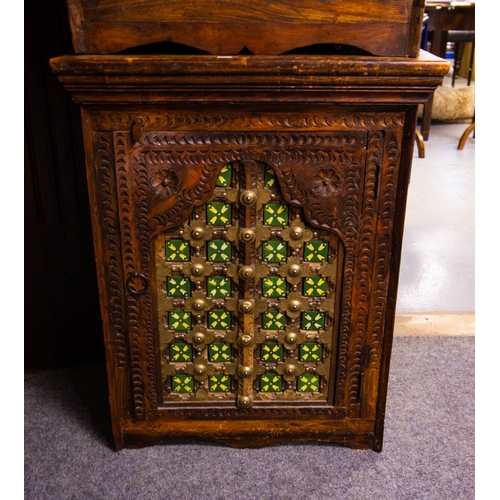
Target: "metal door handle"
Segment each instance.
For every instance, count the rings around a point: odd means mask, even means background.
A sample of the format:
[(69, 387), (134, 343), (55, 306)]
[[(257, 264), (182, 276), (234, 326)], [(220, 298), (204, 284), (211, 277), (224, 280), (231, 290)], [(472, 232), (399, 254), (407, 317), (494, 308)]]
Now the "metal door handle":
[[(126, 286), (129, 292), (135, 295), (140, 295), (144, 294), (148, 287), (148, 282), (147, 277), (142, 274), (138, 273), (134, 273), (130, 275), (129, 275), (126, 281)], [(138, 289), (132, 286), (132, 282), (137, 278), (141, 278), (140, 279), (142, 282), (142, 288)]]

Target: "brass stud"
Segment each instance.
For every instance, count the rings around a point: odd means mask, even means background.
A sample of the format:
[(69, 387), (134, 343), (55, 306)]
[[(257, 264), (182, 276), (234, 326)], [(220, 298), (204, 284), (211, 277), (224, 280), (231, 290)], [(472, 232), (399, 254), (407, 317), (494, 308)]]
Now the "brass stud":
[(290, 332), (286, 335), (285, 340), (288, 344), (295, 344), (297, 341), (298, 337), (296, 333), (294, 332)]
[(205, 265), (197, 263), (199, 264), (193, 264), (191, 269), (191, 273), (195, 276), (199, 276), (203, 275), (204, 271), (204, 266)]
[(198, 332), (194, 335), (193, 340), (194, 343), (199, 345), (204, 343), (206, 338), (204, 333), (200, 332)]
[(252, 400), (250, 397), (246, 396), (242, 396), (238, 398), (238, 406), (242, 408), (251, 408), (252, 406)]
[(205, 309), (206, 304), (205, 300), (201, 299), (195, 299), (193, 302), (193, 309), (196, 311), (201, 311)]
[(204, 229), (200, 227), (195, 227), (191, 232), (191, 237), (196, 240), (200, 240), (204, 238), (205, 233)]
[(243, 334), (239, 339), (239, 341), (240, 345), (245, 346), (250, 346), (253, 340), (252, 336), (247, 334)]
[(255, 233), (252, 229), (248, 228), (247, 229), (243, 229), (240, 233), (240, 240), (245, 243), (251, 243), (255, 238)]
[(255, 192), (251, 191), (244, 191), (241, 196), (241, 201), (244, 205), (249, 206), (255, 203), (257, 199), (257, 196)]
[(296, 365), (289, 363), (288, 363), (285, 368), (284, 371), (286, 375), (292, 376), (296, 374), (297, 369)]
[(240, 303), (240, 312), (245, 313), (252, 313), (253, 311), (254, 306), (252, 301), (246, 300), (245, 300)]
[(253, 268), (250, 266), (245, 266), (241, 268), (239, 274), (242, 279), (252, 279), (255, 275), (255, 273), (254, 268)]
[(290, 237), (295, 240), (298, 240), (302, 238), (303, 232), (304, 231), (302, 227), (298, 226), (297, 226), (293, 228), (290, 233)]
[(296, 312), (300, 310), (301, 306), (301, 302), (297, 300), (291, 300), (289, 303), (289, 310), (293, 312)]
[(199, 363), (194, 365), (194, 373), (199, 376), (201, 376), (205, 374), (206, 370), (206, 366), (203, 364)]
[(301, 272), (301, 268), (299, 264), (292, 264), (289, 266), (288, 273), (291, 277), (295, 277), (299, 276)]
[(241, 366), (239, 369), (239, 375), (243, 378), (248, 378), (252, 376), (253, 375), (253, 371), (252, 367), (246, 366)]

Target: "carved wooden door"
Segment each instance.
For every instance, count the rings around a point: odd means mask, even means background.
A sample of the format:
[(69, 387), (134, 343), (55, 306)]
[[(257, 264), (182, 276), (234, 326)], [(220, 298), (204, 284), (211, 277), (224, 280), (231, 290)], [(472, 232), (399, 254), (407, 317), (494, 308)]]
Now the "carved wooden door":
[(193, 112), (188, 116), (172, 111), (121, 114), (97, 113), (93, 118), (97, 128), (107, 129), (94, 144), (98, 161), (103, 162), (103, 151), (113, 151), (126, 302), (128, 338), (117, 336), (117, 353), (130, 369), (134, 419), (140, 420), (159, 413), (205, 418), (260, 418), (266, 415), (303, 415), (333, 418), (374, 418), (384, 323), (398, 166), (404, 120), (404, 113), (349, 113), (333, 110), (321, 113), (226, 113), (222, 115)]

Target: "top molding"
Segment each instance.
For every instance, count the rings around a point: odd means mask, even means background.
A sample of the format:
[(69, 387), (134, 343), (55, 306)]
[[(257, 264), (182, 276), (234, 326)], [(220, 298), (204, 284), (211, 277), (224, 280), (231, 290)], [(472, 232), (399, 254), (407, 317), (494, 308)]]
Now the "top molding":
[(110, 103), (225, 102), (286, 102), (361, 103), (372, 106), (392, 103), (398, 105), (424, 103), (449, 71), (449, 62), (422, 51), (419, 58), (398, 58), (354, 56), (333, 56), (329, 57), (307, 56), (143, 56), (92, 55), (62, 56), (50, 60), (52, 70), (76, 102), (84, 104), (99, 103)]
[(296, 49), (318, 44), (338, 44), (351, 46), (377, 56), (417, 57), (419, 52), (425, 0), (272, 0), (253, 0), (147, 0), (67, 0), (74, 48), (77, 54), (112, 54), (128, 49), (145, 45), (160, 42), (175, 42), (215, 55), (236, 55), (245, 48), (255, 55), (278, 55)]

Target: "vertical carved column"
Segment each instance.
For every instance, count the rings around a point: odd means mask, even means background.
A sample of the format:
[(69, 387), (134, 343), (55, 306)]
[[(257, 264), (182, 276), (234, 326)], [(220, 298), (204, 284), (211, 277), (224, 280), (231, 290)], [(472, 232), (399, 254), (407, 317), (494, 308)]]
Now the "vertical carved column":
[(145, 165), (139, 162), (133, 163), (129, 155), (130, 146), (130, 134), (125, 132), (115, 132), (113, 136), (115, 153), (115, 164), (122, 243), (121, 247), (125, 281), (131, 365), (132, 389), (135, 415), (139, 419), (145, 419), (146, 408), (157, 408), (156, 380), (155, 369), (156, 358), (154, 338), (151, 285), (151, 279), (149, 267), (150, 249), (148, 230), (148, 178)]
[(381, 361), (387, 299), (390, 270), (392, 237), (396, 195), (397, 189), (402, 135), (400, 131), (386, 131), (385, 136), (385, 146), (379, 191), (378, 230), (374, 253), (373, 280), (370, 320), (367, 330), (368, 357), (365, 372), (364, 391), (374, 396), (364, 399), (363, 417), (373, 417), (375, 411), (380, 373), (379, 369)]
[(96, 177), (100, 187), (97, 191), (101, 208), (101, 224), (104, 258), (106, 263), (107, 277), (106, 283), (109, 303), (109, 324), (112, 330), (113, 344), (117, 367), (122, 370), (126, 369), (128, 362), (128, 345), (126, 333), (126, 316), (122, 293), (122, 287), (124, 282), (121, 258), (121, 249), (120, 227), (116, 195), (116, 180), (113, 165), (113, 141), (111, 133), (99, 133), (95, 136), (96, 152), (95, 163)]
[[(383, 143), (383, 134), (379, 132), (370, 132), (367, 138), (367, 156), (364, 186), (361, 228), (359, 242), (356, 253), (358, 259), (357, 270), (357, 278), (355, 282), (356, 295), (362, 297), (369, 297), (372, 286), (373, 252), (376, 230), (378, 202), (377, 194), (382, 161)], [(354, 312), (353, 329), (350, 344), (350, 353), (348, 365), (349, 379), (349, 416), (354, 417), (358, 416), (361, 406), (361, 387), (363, 375), (363, 347), (366, 343), (368, 317), (370, 304), (368, 300), (362, 300)]]

